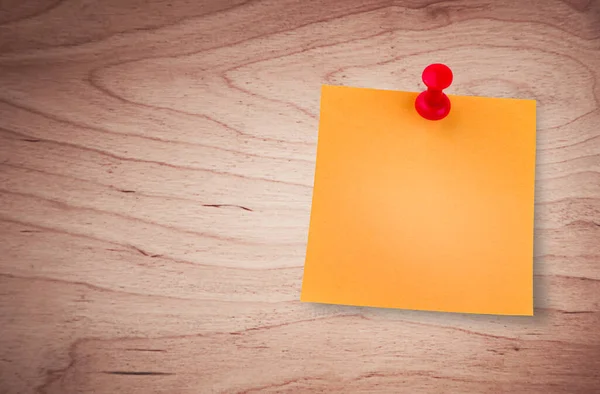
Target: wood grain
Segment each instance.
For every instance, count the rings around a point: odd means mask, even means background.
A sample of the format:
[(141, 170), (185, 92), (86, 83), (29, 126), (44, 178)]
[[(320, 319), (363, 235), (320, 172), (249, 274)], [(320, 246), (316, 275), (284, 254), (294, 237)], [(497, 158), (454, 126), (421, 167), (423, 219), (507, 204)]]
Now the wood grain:
[[(600, 391), (600, 0), (534, 1), (255, 0), (105, 0), (0, 0), (0, 387), (1, 393), (398, 392), (471, 392), (584, 393)], [(466, 315), (300, 304), (299, 299), (314, 172), (320, 87), (323, 83), (418, 91), (421, 68), (434, 61), (452, 65), (456, 79), (449, 93), (537, 99), (538, 103), (535, 246), (535, 318)]]

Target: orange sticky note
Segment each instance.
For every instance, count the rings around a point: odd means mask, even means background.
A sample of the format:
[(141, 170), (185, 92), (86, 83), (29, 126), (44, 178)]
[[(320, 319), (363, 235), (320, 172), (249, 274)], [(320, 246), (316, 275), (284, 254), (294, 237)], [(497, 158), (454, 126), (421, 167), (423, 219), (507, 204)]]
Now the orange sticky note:
[(533, 315), (533, 241), (536, 109), (535, 101), (449, 95), (453, 107), (448, 117), (439, 121), (424, 120), (413, 108), (417, 93), (332, 86), (323, 86), (315, 182), (301, 301), (423, 310), (493, 314)]

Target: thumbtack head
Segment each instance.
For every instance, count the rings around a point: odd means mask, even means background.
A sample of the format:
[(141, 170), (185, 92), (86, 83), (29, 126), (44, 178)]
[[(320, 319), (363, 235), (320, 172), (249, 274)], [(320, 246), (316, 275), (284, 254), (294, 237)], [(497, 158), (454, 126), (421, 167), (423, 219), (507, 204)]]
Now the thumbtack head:
[(447, 116), (450, 111), (451, 105), (449, 98), (442, 90), (450, 86), (453, 79), (453, 74), (449, 67), (443, 64), (431, 64), (425, 68), (422, 75), (422, 79), (428, 89), (417, 96), (415, 103), (415, 107), (418, 113), (427, 120), (440, 120)]

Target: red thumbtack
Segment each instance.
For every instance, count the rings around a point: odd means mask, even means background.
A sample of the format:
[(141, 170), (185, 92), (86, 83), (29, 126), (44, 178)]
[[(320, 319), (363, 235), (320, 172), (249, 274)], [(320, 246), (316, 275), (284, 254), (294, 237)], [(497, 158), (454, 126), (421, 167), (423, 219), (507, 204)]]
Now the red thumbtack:
[(440, 120), (447, 116), (450, 111), (451, 105), (449, 98), (442, 90), (448, 87), (452, 83), (453, 75), (449, 67), (443, 64), (431, 64), (425, 68), (422, 75), (422, 79), (428, 89), (419, 94), (415, 102), (415, 108), (420, 115), (426, 119), (431, 120)]

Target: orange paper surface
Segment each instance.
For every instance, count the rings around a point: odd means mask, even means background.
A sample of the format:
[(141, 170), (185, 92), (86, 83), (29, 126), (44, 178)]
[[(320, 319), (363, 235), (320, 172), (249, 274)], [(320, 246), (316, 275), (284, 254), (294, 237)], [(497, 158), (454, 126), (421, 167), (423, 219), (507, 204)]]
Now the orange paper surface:
[(323, 86), (322, 93), (315, 184), (301, 300), (312, 302), (426, 310), (492, 314), (533, 315), (533, 240), (536, 109), (535, 101), (461, 96), (450, 96), (452, 109), (448, 117), (437, 122), (422, 119), (413, 108), (417, 93), (332, 86)]

